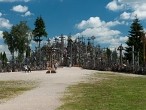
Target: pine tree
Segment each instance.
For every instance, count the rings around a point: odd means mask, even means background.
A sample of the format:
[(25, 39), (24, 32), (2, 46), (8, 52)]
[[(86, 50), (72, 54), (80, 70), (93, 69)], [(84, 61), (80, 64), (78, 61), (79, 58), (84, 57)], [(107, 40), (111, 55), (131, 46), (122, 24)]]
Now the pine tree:
[(142, 39), (144, 34), (143, 29), (143, 27), (140, 23), (139, 19), (136, 17), (133, 21), (130, 27), (130, 29), (127, 42), (126, 41), (127, 46), (125, 50), (126, 54), (125, 52), (125, 56), (126, 60), (128, 60), (130, 64), (132, 61), (132, 46), (134, 46), (134, 51), (135, 57), (138, 57), (138, 52), (139, 54), (139, 60), (140, 62), (138, 63), (142, 64), (143, 62), (143, 44)]
[(36, 20), (34, 26), (35, 24), (35, 29), (33, 31), (34, 41), (38, 43), (39, 43), (39, 49), (40, 47), (40, 42), (43, 40), (40, 38), (44, 36), (47, 37), (47, 33), (45, 29), (45, 24), (42, 18), (43, 17), (38, 17)]
[(41, 38), (43, 37), (47, 37), (47, 33), (45, 28), (45, 24), (41, 16), (39, 18), (38, 16), (34, 24), (35, 26), (35, 28), (32, 33), (33, 33), (34, 40), (33, 38), (33, 40), (39, 44), (38, 47), (39, 50), (36, 51), (39, 51), (38, 58), (36, 59), (39, 59), (38, 62), (39, 65), (41, 62), (41, 55), (40, 44), (42, 40)]

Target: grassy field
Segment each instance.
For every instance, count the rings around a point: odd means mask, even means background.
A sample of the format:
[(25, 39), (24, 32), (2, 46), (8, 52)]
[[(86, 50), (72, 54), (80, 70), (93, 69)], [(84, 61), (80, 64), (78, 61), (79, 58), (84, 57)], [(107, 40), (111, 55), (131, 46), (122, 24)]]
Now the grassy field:
[(146, 110), (146, 77), (144, 76), (137, 76), (139, 77), (129, 76), (120, 75), (109, 73), (97, 73), (89, 79), (88, 83), (80, 83), (76, 85), (70, 86), (67, 90), (62, 100), (65, 103), (57, 110)]
[(0, 81), (0, 103), (1, 103), (5, 100), (7, 100), (18, 95), (19, 94), (25, 91), (30, 90), (36, 86), (35, 83), (36, 82), (28, 81), (30, 82), (24, 81), (19, 80), (17, 81)]

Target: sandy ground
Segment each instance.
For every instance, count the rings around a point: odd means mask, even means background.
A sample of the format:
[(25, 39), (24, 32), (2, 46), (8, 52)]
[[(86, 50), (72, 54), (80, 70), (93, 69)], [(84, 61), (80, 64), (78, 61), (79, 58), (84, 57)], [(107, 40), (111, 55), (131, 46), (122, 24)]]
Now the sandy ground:
[(3, 73), (0, 73), (0, 80), (32, 80), (40, 82), (40, 86), (32, 90), (24, 92), (23, 94), (19, 95), (16, 97), (9, 100), (4, 103), (0, 104), (0, 110), (54, 110), (61, 105), (61, 103), (60, 99), (63, 95), (63, 93), (68, 86), (81, 81), (84, 81), (88, 75), (96, 72), (93, 70), (87, 70), (75, 67), (69, 68), (65, 67), (63, 68), (59, 68), (57, 69), (57, 73), (47, 74), (46, 75), (46, 70), (42, 71), (32, 71), (31, 73), (27, 74), (24, 72)]

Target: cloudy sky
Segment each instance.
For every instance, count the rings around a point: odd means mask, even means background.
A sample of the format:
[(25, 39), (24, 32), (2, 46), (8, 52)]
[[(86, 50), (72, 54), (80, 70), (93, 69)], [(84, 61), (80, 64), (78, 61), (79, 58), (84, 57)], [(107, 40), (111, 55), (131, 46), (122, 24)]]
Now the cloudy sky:
[(79, 36), (83, 36), (87, 38), (92, 36), (96, 37), (95, 41), (96, 43), (94, 44), (98, 44), (102, 46), (100, 47), (106, 47), (115, 48), (119, 46), (121, 44), (125, 45), (125, 41), (127, 40), (128, 31), (132, 21), (136, 15), (140, 20), (143, 26), (145, 30), (146, 26), (146, 0), (0, 0), (0, 51), (7, 51), (7, 47), (3, 44), (2, 33), (2, 32), (6, 30), (10, 30), (12, 26), (19, 23), (20, 21), (24, 20), (28, 22), (28, 26), (32, 29), (34, 29), (34, 24), (35, 20), (38, 16), (42, 16), (46, 25), (46, 29), (48, 34), (48, 38), (52, 38), (56, 36), (58, 36), (62, 34), (67, 35), (71, 33), (72, 36), (75, 37)]

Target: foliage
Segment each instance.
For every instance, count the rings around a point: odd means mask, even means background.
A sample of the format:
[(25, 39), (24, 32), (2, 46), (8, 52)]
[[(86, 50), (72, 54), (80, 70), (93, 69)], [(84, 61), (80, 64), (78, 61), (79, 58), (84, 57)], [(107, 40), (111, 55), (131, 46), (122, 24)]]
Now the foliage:
[(39, 46), (40, 48), (40, 43), (42, 39), (40, 38), (44, 36), (46, 37), (47, 35), (47, 33), (45, 29), (45, 24), (41, 16), (39, 17), (37, 17), (37, 18), (34, 25), (35, 25), (35, 29), (33, 30), (33, 34), (34, 40), (35, 42), (39, 42)]
[(106, 53), (108, 61), (110, 61), (111, 60), (111, 56), (112, 52), (108, 47), (106, 50)]
[(10, 31), (10, 33), (6, 31), (4, 31), (3, 34), (4, 43), (7, 44), (9, 50), (13, 57), (14, 57), (14, 51), (16, 46), (15, 45), (14, 37), (12, 35)]
[(3, 67), (6, 66), (8, 60), (5, 52), (2, 53), (1, 51), (0, 55), (0, 59), (2, 63)]
[(30, 46), (27, 45), (26, 50), (26, 58), (30, 57), (31, 53), (31, 49)]
[(29, 44), (30, 43), (28, 39), (29, 35), (28, 34), (30, 30), (25, 21), (21, 21), (20, 23), (15, 26), (13, 26), (11, 32), (14, 37), (16, 44), (16, 52), (18, 49), (18, 54), (20, 57), (19, 56), (20, 60), (21, 62), (23, 59), (23, 55), (25, 51), (26, 53), (27, 47)]
[(26, 50), (26, 46), (27, 48), (26, 44), (29, 44), (30, 42), (28, 39), (28, 34), (30, 30), (25, 21), (21, 21), (20, 23), (13, 26), (12, 27), (11, 31), (9, 32), (6, 31), (4, 32), (3, 33), (4, 42), (8, 45), (8, 48), (13, 56), (14, 58), (14, 53), (15, 51), (17, 52), (18, 50), (18, 54), (23, 58), (22, 56)]
[(144, 63), (143, 62), (143, 44), (142, 39), (144, 34), (142, 25), (140, 23), (139, 19), (136, 17), (133, 21), (130, 27), (129, 35), (128, 36), (128, 41), (126, 42), (127, 46), (125, 50), (126, 51), (125, 55), (126, 61), (127, 59), (130, 63), (132, 60), (132, 46), (134, 46), (135, 57), (136, 55), (138, 58), (138, 53), (139, 51), (139, 56), (140, 64)]

